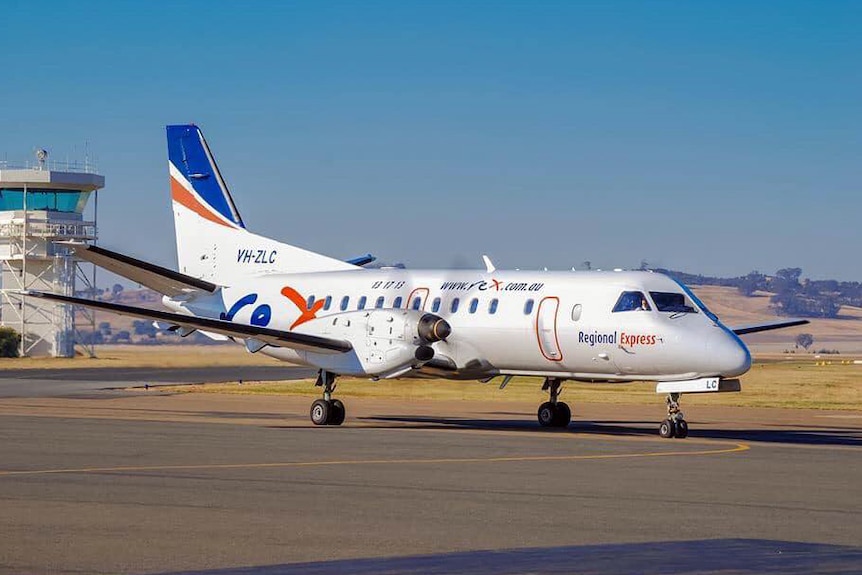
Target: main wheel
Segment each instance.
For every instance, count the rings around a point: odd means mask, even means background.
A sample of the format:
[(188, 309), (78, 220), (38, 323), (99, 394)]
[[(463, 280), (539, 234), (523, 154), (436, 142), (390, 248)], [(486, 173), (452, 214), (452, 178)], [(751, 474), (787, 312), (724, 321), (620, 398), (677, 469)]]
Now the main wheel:
[(554, 426), (564, 428), (568, 426), (571, 421), (571, 409), (567, 404), (559, 401), (556, 405), (556, 415), (555, 419)]
[(674, 434), (676, 438), (686, 438), (688, 434), (688, 427), (687, 422), (683, 419), (679, 419), (674, 422)]
[(553, 426), (556, 420), (556, 416), (557, 410), (555, 405), (550, 402), (546, 402), (541, 404), (538, 410), (537, 415), (538, 421), (541, 426), (546, 427)]
[(346, 411), (344, 404), (338, 399), (332, 399), (331, 402), (331, 410), (328, 425), (341, 425), (345, 419)]
[(672, 421), (667, 419), (662, 421), (659, 427), (659, 433), (661, 437), (666, 438), (670, 438), (674, 437), (674, 425)]
[(331, 402), (322, 399), (318, 399), (312, 403), (310, 411), (310, 417), (313, 424), (318, 425), (326, 425), (329, 421), (332, 411), (332, 407)]

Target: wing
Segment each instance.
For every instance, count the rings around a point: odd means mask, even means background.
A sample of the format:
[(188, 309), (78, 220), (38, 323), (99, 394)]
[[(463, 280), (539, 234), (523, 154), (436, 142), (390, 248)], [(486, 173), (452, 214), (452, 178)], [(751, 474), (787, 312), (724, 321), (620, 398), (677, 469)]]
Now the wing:
[(210, 282), (190, 276), (115, 252), (95, 246), (76, 242), (57, 242), (68, 247), (76, 257), (90, 262), (119, 275), (168, 296), (176, 296), (196, 291), (214, 292), (219, 286)]
[(787, 320), (762, 323), (729, 328), (738, 335), (741, 335), (772, 330), (804, 325), (810, 323), (808, 320), (800, 319), (795, 319), (791, 320)]
[(351, 351), (353, 347), (349, 341), (340, 340), (300, 333), (234, 323), (229, 321), (192, 316), (169, 312), (142, 308), (42, 292), (28, 291), (23, 295), (74, 305), (79, 305), (125, 315), (158, 321), (189, 330), (204, 330), (231, 337), (252, 338), (275, 347), (283, 347), (321, 353), (334, 353)]

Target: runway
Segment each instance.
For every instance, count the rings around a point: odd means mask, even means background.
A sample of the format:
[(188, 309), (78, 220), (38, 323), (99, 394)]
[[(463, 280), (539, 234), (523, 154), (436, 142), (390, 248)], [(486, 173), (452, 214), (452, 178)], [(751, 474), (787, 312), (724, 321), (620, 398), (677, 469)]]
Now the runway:
[(316, 370), (286, 365), (267, 366), (207, 367), (166, 369), (155, 367), (149, 368), (133, 367), (125, 368), (101, 367), (97, 368), (0, 370), (0, 397), (45, 397), (72, 396), (97, 392), (103, 392), (130, 385), (242, 381), (272, 381), (314, 377)]
[(90, 392), (80, 397), (8, 397), (0, 400), (0, 571), (7, 573), (597, 573), (715, 573), (857, 573), (862, 571), (862, 413), (700, 408), (688, 414), (693, 434), (687, 440), (662, 440), (654, 434), (661, 407), (580, 405), (569, 431), (541, 431), (534, 422), (534, 405), (503, 402), (408, 402), (348, 399), (348, 419), (342, 428), (313, 428), (307, 420), (308, 398), (149, 393), (127, 394)]

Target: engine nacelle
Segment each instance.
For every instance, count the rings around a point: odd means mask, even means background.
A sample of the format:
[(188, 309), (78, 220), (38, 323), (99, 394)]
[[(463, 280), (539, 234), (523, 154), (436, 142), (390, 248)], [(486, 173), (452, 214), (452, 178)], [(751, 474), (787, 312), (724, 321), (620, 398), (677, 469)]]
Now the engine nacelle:
[(352, 352), (336, 354), (310, 352), (300, 352), (308, 363), (336, 373), (382, 377), (394, 377), (422, 365), (434, 357), (433, 343), (444, 340), (451, 334), (451, 327), (447, 321), (433, 314), (415, 310), (389, 309), (373, 309), (341, 313), (316, 319), (300, 326), (296, 331), (350, 341), (354, 348)]

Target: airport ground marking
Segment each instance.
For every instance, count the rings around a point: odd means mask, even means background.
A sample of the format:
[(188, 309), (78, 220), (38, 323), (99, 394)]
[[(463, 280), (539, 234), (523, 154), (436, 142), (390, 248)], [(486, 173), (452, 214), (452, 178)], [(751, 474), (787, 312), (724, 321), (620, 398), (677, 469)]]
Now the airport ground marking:
[(743, 452), (750, 449), (749, 445), (742, 443), (735, 443), (732, 447), (695, 451), (664, 451), (636, 453), (579, 455), (513, 456), (478, 458), (385, 459), (308, 461), (219, 464), (192, 464), (70, 468), (34, 470), (0, 470), (0, 477), (38, 475), (97, 473), (115, 473), (138, 472), (249, 469), (321, 467), (358, 465), (406, 465), (504, 463), (533, 462), (555, 462), (589, 460), (623, 459), (715, 455)]

